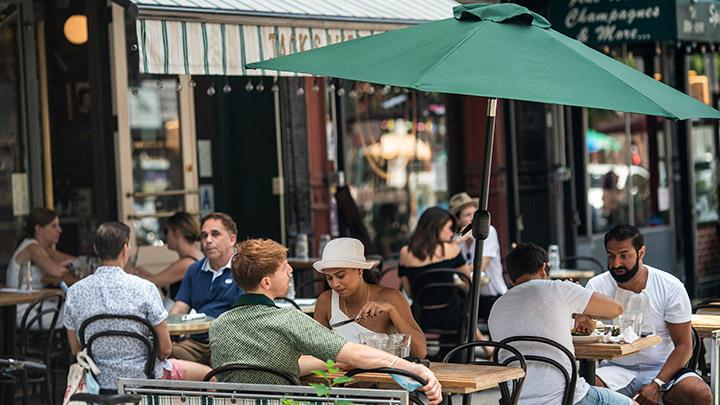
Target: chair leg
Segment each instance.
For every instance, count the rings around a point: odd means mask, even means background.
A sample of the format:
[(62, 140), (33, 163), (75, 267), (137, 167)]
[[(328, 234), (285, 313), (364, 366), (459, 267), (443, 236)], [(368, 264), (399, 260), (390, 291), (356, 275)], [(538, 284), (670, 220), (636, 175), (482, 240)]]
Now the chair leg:
[(30, 393), (29, 386), (28, 375), (27, 371), (22, 371), (20, 372), (21, 378), (21, 383), (22, 387), (23, 395), (22, 401), (23, 405), (29, 405), (29, 401), (28, 401)]
[(51, 375), (48, 367), (45, 372), (45, 379), (42, 390), (45, 397), (46, 397), (47, 403), (47, 404), (52, 405), (54, 405), (54, 401), (51, 380)]

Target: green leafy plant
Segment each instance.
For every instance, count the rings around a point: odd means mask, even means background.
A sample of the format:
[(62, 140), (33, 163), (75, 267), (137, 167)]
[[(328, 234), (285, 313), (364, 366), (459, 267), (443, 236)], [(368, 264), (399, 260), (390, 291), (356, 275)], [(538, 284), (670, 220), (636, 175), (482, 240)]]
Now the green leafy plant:
[[(309, 385), (314, 388), (316, 395), (328, 398), (330, 397), (331, 389), (336, 386), (348, 384), (354, 382), (354, 379), (346, 376), (332, 377), (332, 374), (341, 372), (341, 368), (337, 367), (333, 360), (327, 360), (325, 364), (328, 371), (322, 370), (313, 370), (312, 373), (317, 376), (323, 379), (323, 383), (310, 383)], [(291, 399), (282, 399), (282, 405), (302, 405), (302, 402), (299, 403)], [(354, 405), (353, 401), (342, 400), (338, 400), (334, 402), (337, 405)]]

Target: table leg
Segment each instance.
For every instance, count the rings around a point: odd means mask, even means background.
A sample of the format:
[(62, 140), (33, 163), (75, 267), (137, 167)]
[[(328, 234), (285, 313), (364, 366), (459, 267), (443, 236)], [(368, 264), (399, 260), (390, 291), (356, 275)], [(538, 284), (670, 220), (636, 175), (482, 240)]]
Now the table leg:
[[(0, 323), (3, 327), (3, 331), (0, 335), (0, 356), (14, 357), (16, 353), (15, 351), (16, 345), (16, 305), (0, 306)], [(14, 402), (15, 384), (0, 384), (0, 403), (7, 404), (11, 404)]]
[[(710, 372), (711, 380), (711, 389), (713, 394), (714, 402), (713, 400), (714, 405), (718, 405), (720, 402), (720, 387), (719, 380), (720, 380), (718, 375), (719, 371), (718, 357), (720, 354), (719, 346), (720, 342), (720, 331), (712, 331), (711, 348), (710, 346), (711, 354), (711, 368)], [(701, 361), (705, 361), (702, 358)]]
[(579, 376), (584, 378), (589, 385), (595, 385), (596, 371), (596, 366), (597, 362), (594, 360), (580, 360), (579, 369)]

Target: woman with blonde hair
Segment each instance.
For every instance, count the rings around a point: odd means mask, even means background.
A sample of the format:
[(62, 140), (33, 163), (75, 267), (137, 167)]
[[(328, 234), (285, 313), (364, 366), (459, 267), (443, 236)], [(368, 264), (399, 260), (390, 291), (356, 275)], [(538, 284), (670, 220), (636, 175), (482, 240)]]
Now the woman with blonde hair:
[[(374, 275), (370, 270), (375, 263), (365, 260), (363, 243), (353, 238), (339, 238), (330, 241), (323, 251), (322, 260), (313, 264), (314, 268), (324, 275), (331, 289), (321, 294), (316, 303), (314, 316), (317, 321), (349, 340), (358, 343), (360, 334), (372, 332), (390, 334), (399, 333), (411, 336), (410, 354), (423, 359), (426, 354), (425, 338), (423, 332), (414, 320), (406, 299), (399, 291), (378, 285)], [(356, 320), (334, 328), (333, 325), (353, 319)]]

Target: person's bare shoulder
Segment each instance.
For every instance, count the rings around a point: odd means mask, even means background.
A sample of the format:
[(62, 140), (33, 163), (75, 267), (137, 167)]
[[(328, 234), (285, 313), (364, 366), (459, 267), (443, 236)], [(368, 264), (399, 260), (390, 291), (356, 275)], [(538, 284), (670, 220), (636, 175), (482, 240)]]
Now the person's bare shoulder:
[(445, 254), (445, 259), (451, 259), (458, 255), (460, 252), (460, 248), (454, 243), (443, 243)]
[(378, 294), (378, 298), (383, 301), (394, 304), (396, 304), (399, 302), (407, 302), (404, 297), (402, 293), (395, 289), (382, 286), (379, 286), (380, 289)]

